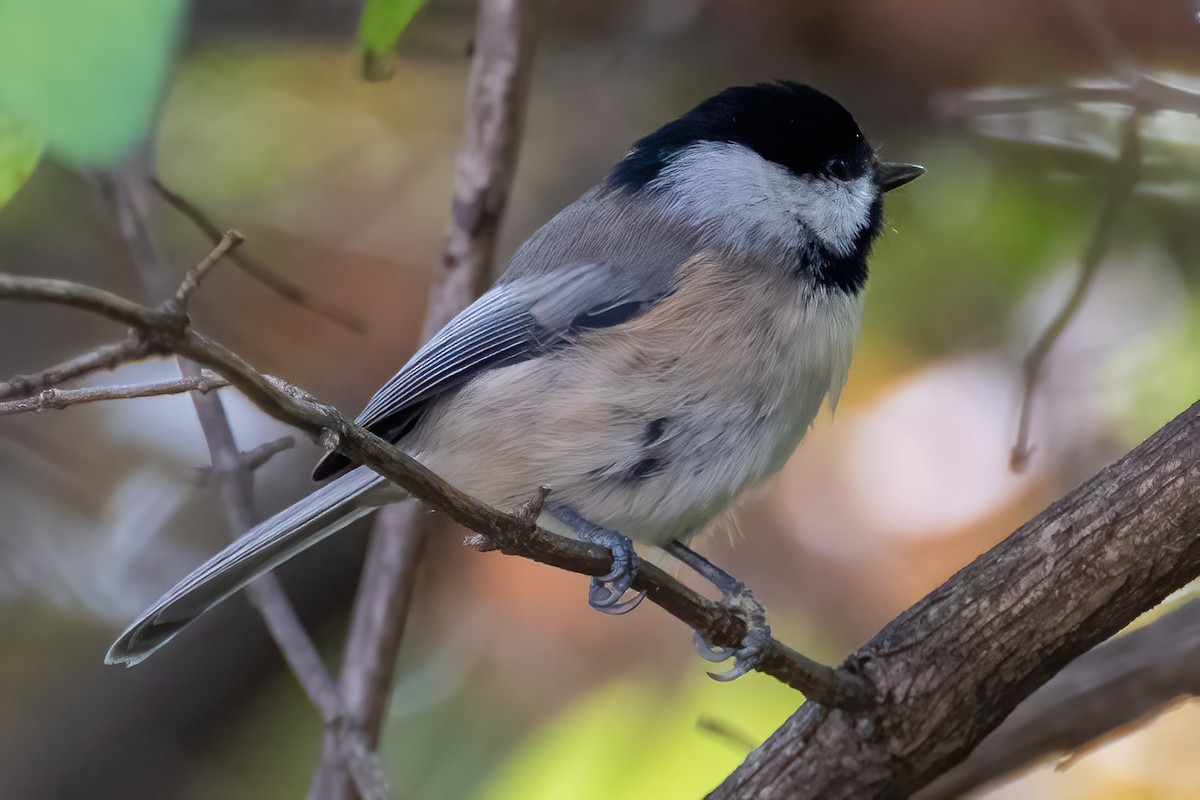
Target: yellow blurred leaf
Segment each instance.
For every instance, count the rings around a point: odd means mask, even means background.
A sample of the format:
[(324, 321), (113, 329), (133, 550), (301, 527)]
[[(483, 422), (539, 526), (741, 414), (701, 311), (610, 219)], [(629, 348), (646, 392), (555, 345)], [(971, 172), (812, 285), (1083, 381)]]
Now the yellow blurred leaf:
[(0, 118), (0, 208), (4, 207), (30, 176), (39, 160), (42, 149), (42, 143), (32, 136), (20, 125), (12, 121)]

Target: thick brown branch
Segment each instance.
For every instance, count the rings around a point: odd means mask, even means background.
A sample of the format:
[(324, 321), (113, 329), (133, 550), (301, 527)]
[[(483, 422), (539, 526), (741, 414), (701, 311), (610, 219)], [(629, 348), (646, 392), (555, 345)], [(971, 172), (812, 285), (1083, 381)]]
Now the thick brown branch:
[(955, 798), (1047, 758), (1081, 752), (1097, 741), (1161, 712), (1181, 697), (1200, 694), (1200, 601), (1195, 601), (1137, 630), (1114, 639), (1081, 656), (1027, 699), (962, 762), (917, 794), (918, 800), (937, 800)]
[(869, 678), (879, 692), (877, 704), (859, 713), (806, 704), (712, 794), (713, 798), (752, 797), (842, 798), (907, 796), (962, 759), (1025, 698), (1071, 660), (1113, 635), (1172, 591), (1200, 575), (1200, 406), (1198, 402), (1137, 448), (1036, 517), (896, 619), (847, 661), (848, 668)]
[(0, 402), (0, 416), (22, 413), (64, 409), (73, 405), (102, 401), (171, 395), (194, 391), (202, 394), (229, 385), (228, 381), (210, 372), (205, 372), (193, 377), (187, 377), (146, 384), (76, 389), (72, 390), (44, 389), (33, 397), (14, 401)]

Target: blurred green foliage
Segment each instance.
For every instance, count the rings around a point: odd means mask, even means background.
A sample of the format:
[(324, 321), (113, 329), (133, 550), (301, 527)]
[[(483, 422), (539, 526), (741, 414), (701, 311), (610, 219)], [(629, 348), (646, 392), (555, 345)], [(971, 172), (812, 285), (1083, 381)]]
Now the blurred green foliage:
[(661, 683), (620, 680), (590, 694), (526, 739), (480, 795), (488, 800), (618, 800), (622, 798), (691, 798), (703, 796), (743, 761), (750, 748), (760, 743), (804, 701), (801, 695), (766, 676), (755, 674), (726, 685), (713, 682), (697, 670), (675, 689), (665, 691)]
[(951, 142), (927, 144), (920, 160), (929, 168), (914, 190), (890, 193), (886, 204), (885, 227), (872, 268), (864, 335), (902, 342), (922, 356), (937, 356), (963, 351), (1002, 340), (1013, 305), (1038, 277), (1077, 258), (1097, 209), (1097, 195), (1090, 185), (1051, 183), (1016, 157)]
[(37, 164), (42, 150), (41, 142), (34, 137), (21, 125), (12, 120), (0, 119), (0, 210), (25, 182)]
[(363, 50), (363, 74), (367, 80), (388, 80), (395, 71), (395, 46), (417, 12), (424, 4), (424, 0), (368, 0), (362, 14), (359, 30), (360, 43)]
[(29, 133), (43, 140), (52, 155), (76, 166), (108, 165), (119, 161), (146, 133), (154, 117), (177, 41), (185, 0), (57, 0), (37, 3), (29, 0), (0, 0), (0, 114), (22, 124)]

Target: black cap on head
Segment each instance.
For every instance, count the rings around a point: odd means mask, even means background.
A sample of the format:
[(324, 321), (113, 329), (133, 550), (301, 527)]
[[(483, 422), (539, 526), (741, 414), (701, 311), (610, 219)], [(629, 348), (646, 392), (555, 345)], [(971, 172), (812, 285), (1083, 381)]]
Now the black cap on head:
[(808, 86), (788, 81), (730, 88), (704, 101), (686, 114), (640, 140), (610, 174), (610, 186), (638, 190), (656, 178), (672, 156), (690, 145), (700, 142), (725, 142), (742, 145), (797, 174), (822, 174), (837, 160), (832, 169), (846, 172), (845, 177), (863, 174), (873, 162), (872, 150), (850, 113), (834, 99)]

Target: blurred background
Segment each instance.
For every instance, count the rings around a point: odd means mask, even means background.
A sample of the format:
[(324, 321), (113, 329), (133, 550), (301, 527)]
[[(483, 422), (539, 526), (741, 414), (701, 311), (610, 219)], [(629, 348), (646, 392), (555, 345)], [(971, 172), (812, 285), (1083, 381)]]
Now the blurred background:
[[(1112, 53), (1067, 2), (840, 0), (546, 0), (525, 133), (499, 264), (540, 224), (604, 175), (632, 141), (727, 85), (785, 77), (822, 87), (849, 107), (885, 159), (923, 163), (929, 174), (887, 199), (886, 230), (876, 249), (861, 341), (836, 417), (825, 413), (781, 475), (699, 548), (754, 588), (782, 642), (835, 663), (961, 566), (1200, 398), (1200, 121), (1185, 107), (1146, 118), (1145, 168), (1081, 310), (1050, 357), (1036, 402), (1030, 466), (1018, 475), (1008, 468), (1020, 404), (1022, 356), (1069, 295), (1111, 178), (1123, 107), (1052, 102), (981, 116), (987, 98), (1116, 78)], [(320, 751), (321, 723), (242, 597), (228, 602), (135, 670), (102, 667), (107, 645), (141, 609), (225, 542), (224, 519), (200, 473), (208, 455), (188, 399), (171, 396), (0, 418), (0, 796), (15, 798), (290, 798), (304, 795)], [(281, 299), (229, 264), (220, 267), (192, 302), (197, 325), (253, 362), (353, 414), (413, 350), (448, 225), (453, 164), (462, 126), (475, 3), (430, 0), (403, 36), (392, 81), (368, 84), (358, 73), (355, 0), (200, 1), (189, 11), (153, 137), (161, 181), (247, 236), (244, 253), (361, 317), (368, 330), (357, 334)], [(798, 706), (798, 694), (757, 673), (725, 686), (709, 681), (684, 627), (652, 605), (613, 619), (587, 608), (583, 577), (462, 547), (458, 534), (430, 541), (383, 738), (382, 759), (400, 796), (419, 798), (691, 798), (713, 787)], [(81, 175), (47, 157), (0, 214), (0, 270), (81, 280), (138, 298), (142, 288), (106, 205)], [(1200, 708), (1189, 702), (1055, 770), (1051, 764), (981, 796), (992, 798), (1200, 797)], [(1200, 25), (1192, 2), (1088, 3), (1137, 65), (1200, 89)], [(287, 564), (281, 577), (335, 667), (368, 529), (362, 523)], [(0, 311), (0, 377), (33, 371), (120, 335), (116, 327), (80, 312), (7, 303)], [(319, 448), (304, 440), (257, 472), (258, 510), (266, 514), (304, 495)], [(206, 239), (166, 204), (155, 205), (150, 220), (180, 275), (208, 250)], [(289, 432), (231, 391), (223, 391), (241, 447), (250, 448)], [(174, 362), (147, 362), (91, 378), (95, 384), (171, 378)], [(93, 66), (64, 51), (54, 56), (78, 71)]]

